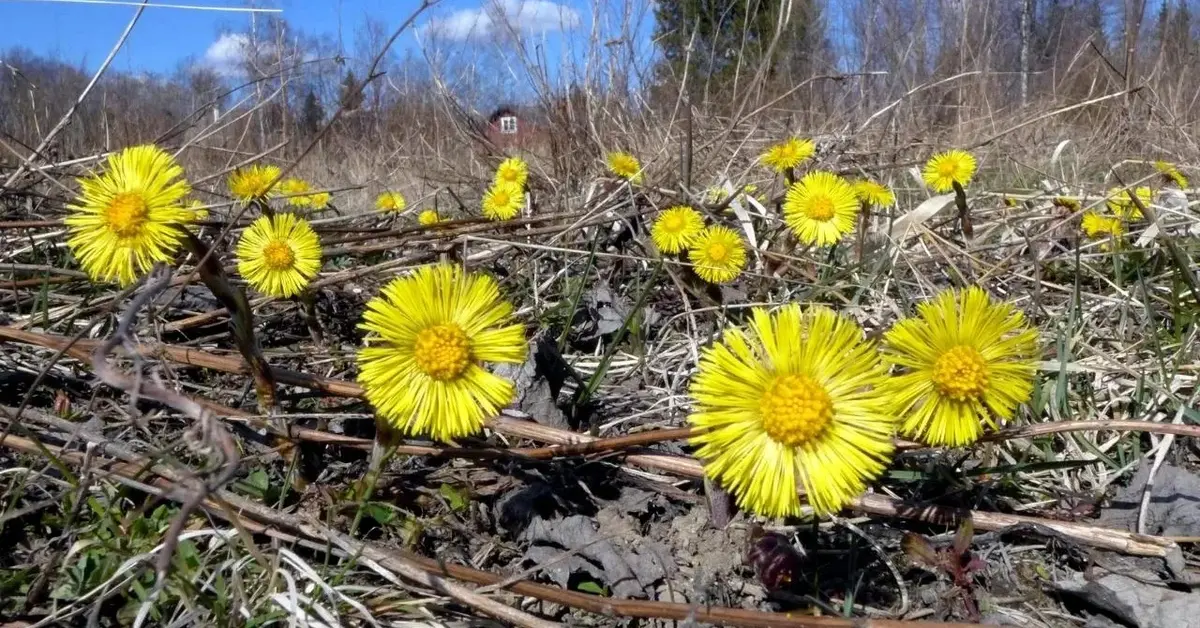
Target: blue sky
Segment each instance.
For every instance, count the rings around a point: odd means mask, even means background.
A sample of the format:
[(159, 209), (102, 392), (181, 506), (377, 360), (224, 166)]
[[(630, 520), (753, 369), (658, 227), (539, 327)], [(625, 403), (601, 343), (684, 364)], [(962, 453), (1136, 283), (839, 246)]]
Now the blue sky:
[[(16, 46), (93, 71), (102, 61), (134, 13), (136, 7), (27, 0), (0, 0), (1, 51)], [(190, 10), (148, 7), (112, 66), (118, 71), (171, 73), (187, 58), (216, 63), (238, 43), (227, 34), (247, 31), (252, 18), (246, 13)], [(354, 54), (354, 38), (368, 16), (393, 29), (419, 6), (419, 0), (260, 0), (252, 6), (278, 9), (291, 26), (310, 35), (325, 35), (341, 43), (346, 54)], [(591, 3), (583, 0), (499, 0), (527, 32), (545, 33), (550, 41), (561, 38), (561, 30), (588, 29), (591, 19)], [(448, 37), (470, 41), (486, 40), (489, 33), (488, 15), (482, 10), (483, 0), (442, 0), (418, 20), (418, 24), (436, 23)], [(185, 4), (230, 7), (249, 6), (239, 0), (151, 0), (151, 4)], [(405, 34), (397, 44), (399, 51), (416, 46), (413, 34)]]

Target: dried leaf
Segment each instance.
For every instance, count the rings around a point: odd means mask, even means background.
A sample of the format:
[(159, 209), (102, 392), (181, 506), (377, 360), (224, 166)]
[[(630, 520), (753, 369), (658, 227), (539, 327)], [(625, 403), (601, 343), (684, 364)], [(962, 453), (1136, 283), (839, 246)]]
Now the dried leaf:
[(962, 556), (969, 550), (973, 537), (973, 522), (971, 518), (967, 517), (962, 520), (956, 533), (953, 545), (953, 550), (957, 556)]
[[(592, 519), (581, 515), (575, 515), (553, 520), (535, 519), (524, 532), (523, 537), (533, 543), (548, 543), (600, 565), (603, 570), (602, 578), (617, 598), (646, 597), (653, 594), (655, 582), (665, 577), (666, 571), (658, 555), (654, 552), (642, 553), (628, 546), (616, 535), (602, 533)], [(537, 554), (544, 562), (546, 553), (540, 550)]]
[(955, 194), (951, 193), (932, 197), (923, 202), (911, 211), (901, 216), (895, 220), (889, 235), (892, 240), (899, 241), (915, 236), (920, 233), (920, 226), (938, 213), (955, 200)]
[(906, 533), (903, 537), (901, 543), (901, 548), (910, 558), (916, 562), (932, 568), (937, 568), (942, 564), (937, 551), (925, 537), (914, 533)]

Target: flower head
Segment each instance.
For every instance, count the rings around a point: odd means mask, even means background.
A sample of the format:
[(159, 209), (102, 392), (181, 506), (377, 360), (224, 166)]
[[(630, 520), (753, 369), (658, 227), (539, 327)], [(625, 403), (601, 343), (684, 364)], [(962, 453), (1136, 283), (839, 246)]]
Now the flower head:
[(510, 157), (501, 162), (496, 171), (493, 183), (498, 184), (502, 183), (515, 185), (524, 189), (528, 175), (528, 166), (525, 161), (517, 157)]
[(435, 209), (425, 209), (418, 216), (418, 223), (423, 226), (429, 226), (441, 222), (441, 219), (438, 213)]
[(278, 191), (281, 196), (287, 197), (288, 204), (297, 207), (307, 207), (312, 205), (312, 197), (306, 193), (311, 190), (309, 183), (299, 178), (290, 178), (281, 182), (278, 187)]
[(744, 242), (738, 233), (732, 229), (721, 225), (716, 225), (705, 229), (695, 236), (688, 249), (688, 255), (694, 270), (699, 277), (708, 283), (721, 284), (730, 282), (740, 274), (746, 262), (746, 250)]
[(1059, 196), (1052, 199), (1052, 204), (1055, 206), (1072, 211), (1077, 211), (1082, 208), (1079, 200), (1069, 197)]
[(321, 265), (321, 250), (319, 238), (307, 221), (289, 213), (281, 213), (272, 217), (264, 216), (258, 218), (244, 231), (236, 246), (239, 272), (246, 281), (257, 290), (270, 296), (285, 298), (299, 294), (317, 273)]
[(806, 160), (812, 157), (815, 152), (815, 145), (811, 140), (792, 137), (785, 141), (771, 146), (765, 153), (760, 156), (760, 161), (766, 166), (777, 173), (781, 173), (792, 170)]
[(250, 166), (236, 170), (228, 178), (228, 187), (230, 192), (235, 198), (244, 202), (266, 199), (277, 194), (277, 184), (271, 183), (277, 180), (281, 173), (280, 167), (272, 165), (266, 165), (254, 164)]
[[(1111, 212), (1121, 219), (1126, 221), (1139, 220), (1143, 218), (1142, 210), (1130, 197), (1128, 191), (1124, 188), (1116, 187), (1108, 191), (1106, 205)], [(1134, 193), (1143, 206), (1147, 206), (1151, 204), (1153, 197), (1153, 191), (1148, 187), (1143, 186), (1135, 188)]]
[(474, 434), (515, 397), (514, 384), (483, 369), (482, 363), (523, 363), (527, 349), (522, 325), (512, 323), (513, 306), (501, 298), (498, 285), (490, 276), (466, 272), (456, 266), (441, 264), (419, 268), (413, 275), (396, 279), (384, 287), (380, 295), (369, 301), (360, 328), (368, 332), (366, 346), (358, 351), (358, 380), (381, 419), (402, 432), (446, 441)]
[(875, 207), (889, 207), (895, 204), (895, 196), (891, 189), (884, 185), (872, 180), (857, 180), (852, 183), (854, 194), (861, 203)]
[(326, 209), (331, 199), (331, 192), (317, 192), (309, 196), (311, 207), (316, 210)]
[(485, 217), (494, 221), (509, 220), (516, 216), (524, 204), (524, 193), (521, 187), (512, 184), (496, 183), (485, 194), (482, 203), (482, 211)]
[(177, 225), (186, 225), (198, 219), (197, 211), (182, 207), (183, 199), (191, 190), (183, 175), (183, 170), (170, 155), (153, 145), (142, 145), (127, 148), (109, 156), (105, 172), (79, 179), (81, 194), (69, 206), (70, 214), (64, 219), (69, 231), (67, 244), (86, 272), (94, 281), (115, 281), (123, 286), (131, 284), (157, 262), (170, 262), (183, 236)]
[(1106, 216), (1093, 211), (1089, 211), (1084, 213), (1081, 220), (1081, 228), (1088, 237), (1093, 239), (1104, 238), (1111, 236), (1119, 238), (1124, 232), (1124, 225), (1120, 218), (1113, 216)]
[(629, 181), (633, 183), (641, 183), (643, 179), (642, 175), (640, 162), (632, 155), (627, 152), (610, 152), (606, 159), (607, 167), (612, 174), (618, 177)]
[(964, 188), (968, 185), (976, 170), (976, 160), (970, 153), (960, 150), (952, 150), (935, 155), (927, 163), (923, 171), (923, 179), (928, 186), (938, 193), (945, 193), (953, 190), (953, 184), (957, 183)]
[(855, 322), (822, 306), (803, 311), (792, 303), (770, 314), (763, 308), (754, 308), (750, 328), (727, 331), (721, 341), (705, 349), (690, 387), (694, 410), (688, 421), (703, 431), (692, 439), (707, 474), (733, 493), (742, 507), (760, 515), (773, 517), (800, 514), (797, 486), (803, 486), (809, 502), (818, 514), (834, 513), (866, 489), (866, 483), (883, 473), (891, 458), (896, 423), (887, 410), (878, 388), (887, 377), (874, 345), (863, 340), (863, 331)]
[(783, 207), (785, 221), (797, 238), (803, 243), (825, 246), (838, 242), (846, 234), (853, 230), (860, 206), (852, 186), (843, 178), (830, 172), (816, 171), (806, 175), (799, 181), (790, 185)]
[(903, 419), (901, 433), (932, 445), (962, 446), (976, 442), (985, 426), (997, 427), (994, 418), (1011, 419), (1018, 405), (1028, 400), (1032, 392), (1038, 333), (1029, 327), (1020, 311), (1006, 303), (993, 303), (980, 287), (971, 287), (964, 290), (948, 289), (918, 307), (918, 316), (900, 321), (885, 334), (885, 359), (899, 369), (884, 387), (892, 412)]
[(704, 220), (702, 215), (692, 207), (686, 206), (676, 206), (663, 211), (655, 220), (651, 228), (651, 239), (657, 249), (662, 253), (673, 254), (683, 251), (704, 229)]
[(1188, 188), (1188, 179), (1176, 166), (1166, 161), (1159, 160), (1154, 163), (1155, 167), (1167, 182), (1172, 183), (1182, 190)]
[(386, 191), (377, 196), (376, 207), (380, 212), (396, 212), (403, 211), (406, 207), (406, 200), (400, 192)]

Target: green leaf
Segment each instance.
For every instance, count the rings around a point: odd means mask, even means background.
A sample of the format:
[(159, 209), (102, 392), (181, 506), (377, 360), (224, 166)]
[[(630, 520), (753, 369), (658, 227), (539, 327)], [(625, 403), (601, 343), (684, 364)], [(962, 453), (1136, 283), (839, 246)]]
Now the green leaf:
[(395, 519), (397, 511), (385, 504), (377, 502), (366, 502), (363, 507), (365, 514), (373, 519), (381, 525), (387, 525)]
[(266, 500), (270, 487), (270, 479), (268, 474), (262, 469), (255, 469), (243, 479), (235, 483), (234, 487), (241, 492), (255, 498), (262, 500)]
[(439, 488), (439, 494), (447, 501), (450, 506), (452, 511), (460, 511), (466, 508), (470, 502), (469, 495), (463, 490), (448, 484), (442, 483)]
[(579, 583), (577, 587), (578, 590), (584, 592), (602, 596), (607, 596), (608, 594), (607, 588), (600, 584), (593, 581), (584, 581)]

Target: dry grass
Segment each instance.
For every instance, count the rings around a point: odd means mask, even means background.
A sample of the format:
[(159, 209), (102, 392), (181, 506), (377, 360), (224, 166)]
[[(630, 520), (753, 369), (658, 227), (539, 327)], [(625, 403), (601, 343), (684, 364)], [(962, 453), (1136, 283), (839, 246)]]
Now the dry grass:
[[(953, 86), (968, 94), (994, 80), (972, 72), (928, 78), (887, 98), (854, 99), (860, 76), (818, 81), (821, 97), (749, 82), (742, 102), (690, 101), (688, 88), (627, 90), (595, 77), (632, 58), (625, 75), (650, 72), (636, 50), (612, 47), (596, 32), (553, 82), (543, 80), (522, 45), (503, 58), (507, 70), (536, 84), (538, 101), (558, 104), (543, 114), (551, 140), (527, 147), (535, 205), (527, 215), (504, 225), (481, 222), (477, 204), (501, 150), (477, 135), (463, 114), (472, 96), (454, 88), (486, 72), (475, 57), (429, 55), (432, 88), (406, 126), (378, 111), (339, 112), (323, 136), (285, 142), (257, 133), (297, 71), (284, 58), (242, 105), (182, 126), (168, 140), (213, 216), (200, 233), (228, 266), (232, 242), (246, 222), (224, 191), (224, 176), (240, 163), (272, 161), (334, 193), (336, 212), (315, 217), (327, 254), (315, 286), (323, 339), (313, 340), (298, 302), (252, 297), (255, 335), (276, 374), (278, 409), (262, 416), (220, 306), (194, 275), (196, 259), (181, 255), (161, 295), (142, 291), (144, 309), (110, 287), (91, 284), (75, 269), (58, 222), (80, 176), (103, 152), (16, 171), (30, 153), (5, 140), (10, 187), (0, 192), (0, 420), (3, 424), (0, 615), (35, 621), (254, 626), (303, 616), (310, 625), (458, 625), (482, 613), (518, 625), (544, 625), (547, 619), (605, 626), (604, 604), (614, 615), (757, 625), (785, 620), (749, 611), (775, 604), (880, 620), (965, 617), (954, 605), (909, 594), (931, 583), (899, 551), (900, 532), (947, 533), (952, 522), (912, 510), (915, 503), (975, 509), (981, 529), (1006, 527), (1022, 514), (1059, 531), (1072, 547), (1093, 545), (1158, 556), (1179, 554), (1172, 540), (1106, 536), (1086, 515), (1142, 462), (1195, 465), (1193, 443), (1152, 424), (1193, 424), (1196, 389), (1195, 194), (1185, 209), (1156, 202), (1157, 236), (1142, 222), (1116, 254), (1079, 236), (1078, 215), (1050, 203), (1063, 194), (1100, 206), (1109, 188), (1154, 180), (1150, 160), (1168, 157), (1195, 179), (1200, 153), (1181, 86), (1153, 76), (1130, 85), (1111, 76), (1083, 94), (1050, 85), (1028, 109), (963, 100), (948, 124), (924, 96)], [(657, 436), (685, 424), (688, 382), (700, 348), (757, 304), (824, 303), (855, 318), (874, 336), (944, 286), (977, 284), (1017, 305), (1038, 328), (1044, 353), (1033, 400), (1022, 408), (1014, 430), (968, 450), (907, 449), (849, 519), (772, 527), (806, 543), (814, 570), (828, 577), (797, 598), (765, 602), (762, 586), (740, 557), (712, 573), (702, 545), (718, 538), (740, 552), (754, 522), (743, 514), (724, 530), (705, 528), (692, 539), (664, 533), (674, 519), (708, 511), (686, 441)], [(524, 412), (514, 410), (458, 449), (407, 441), (379, 476), (367, 470), (373, 416), (352, 381), (362, 305), (389, 278), (440, 258), (494, 273), (551, 365), (551, 377), (527, 385)], [(633, 516), (633, 535), (662, 543), (675, 570), (652, 601), (601, 600), (585, 596), (612, 583), (573, 580), (574, 593), (546, 585), (549, 566), (520, 562), (527, 545), (501, 517), (509, 497), (546, 489), (558, 496), (537, 502), (558, 516), (602, 512), (627, 491), (650, 491), (657, 505)], [(829, 251), (799, 248), (782, 227), (774, 202), (785, 188), (754, 163), (764, 146), (794, 131), (817, 138), (821, 149), (811, 167), (872, 176), (897, 190), (898, 208), (872, 217), (859, 260), (852, 242)], [(1043, 537), (980, 539), (989, 561), (981, 582), (991, 611), (1038, 625), (1073, 625), (1072, 611), (1042, 586), (1077, 566)], [(658, 208), (688, 200), (756, 243), (746, 274), (726, 290), (706, 288), (683, 264), (663, 263), (648, 247), (647, 220)], [(893, 223), (929, 198), (914, 169), (934, 148), (973, 148), (982, 169), (969, 190), (975, 237), (963, 238), (951, 205), (897, 232)], [(130, 337), (115, 365), (135, 381), (123, 391), (99, 383), (91, 352), (124, 330)], [(616, 147), (634, 151), (646, 167), (646, 186), (631, 187), (604, 177), (600, 155)], [(372, 213), (373, 197), (382, 189), (401, 189), (414, 212), (390, 219)], [(1101, 428), (1029, 436), (1026, 430), (1079, 421), (1141, 421), (1140, 430)], [(749, 183), (769, 201), (711, 202), (706, 191), (719, 186), (726, 196)], [(1071, 75), (1109, 75), (1102, 58), (1079, 53)], [(431, 228), (416, 227), (415, 212), (432, 204), (454, 221)], [(403, 100), (418, 89), (387, 78), (386, 88)], [(237, 465), (234, 481), (214, 481), (231, 458)], [(549, 450), (540, 447), (592, 439), (601, 444)], [(236, 454), (219, 456), (222, 434), (236, 442)], [(177, 394), (195, 406), (148, 393), (153, 387)]]

